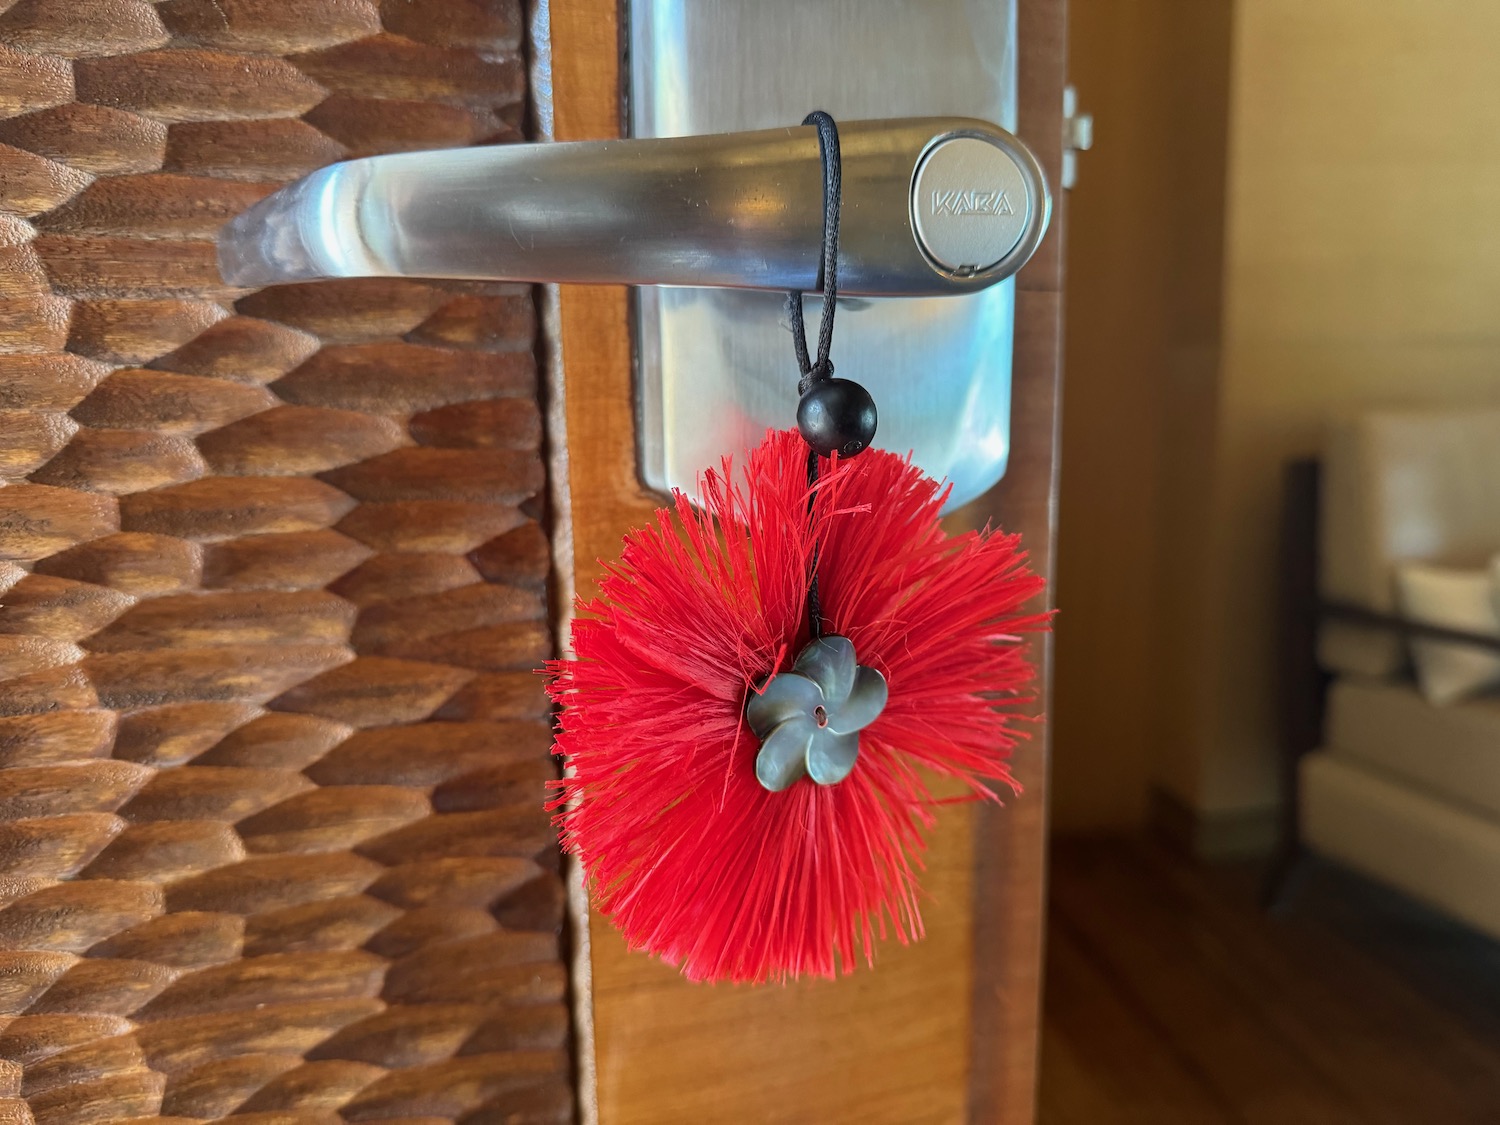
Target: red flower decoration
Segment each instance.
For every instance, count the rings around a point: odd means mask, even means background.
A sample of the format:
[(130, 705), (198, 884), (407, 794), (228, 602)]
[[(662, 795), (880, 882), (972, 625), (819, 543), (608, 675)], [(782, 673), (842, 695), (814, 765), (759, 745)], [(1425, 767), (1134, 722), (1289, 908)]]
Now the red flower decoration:
[[(949, 538), (938, 525), (944, 490), (904, 459), (873, 448), (855, 459), (823, 461), (809, 520), (805, 445), (796, 431), (774, 432), (750, 456), (740, 485), (728, 465), (704, 475), (702, 511), (679, 494), (650, 527), (630, 533), (592, 601), (581, 602), (572, 630), (574, 658), (552, 662), (550, 693), (562, 709), (555, 750), (570, 767), (552, 803), (565, 847), (586, 869), (595, 906), (613, 919), (632, 948), (654, 952), (695, 980), (763, 981), (850, 971), (890, 929), (903, 944), (922, 935), (916, 874), (935, 803), (923, 771), (960, 779), (975, 797), (999, 800), (990, 780), (1019, 791), (1006, 766), (1032, 675), (1020, 634), (1046, 629), (1049, 615), (1021, 611), (1044, 587), (1027, 568), (1017, 535), (971, 533)], [(858, 762), (845, 780), (826, 787), (804, 777), (782, 792), (768, 792), (755, 778), (758, 741), (743, 717), (748, 696), (772, 673), (787, 670), (808, 639), (805, 589), (815, 541), (825, 632), (850, 638), (861, 662), (886, 676), (890, 697), (878, 719), (861, 732)]]

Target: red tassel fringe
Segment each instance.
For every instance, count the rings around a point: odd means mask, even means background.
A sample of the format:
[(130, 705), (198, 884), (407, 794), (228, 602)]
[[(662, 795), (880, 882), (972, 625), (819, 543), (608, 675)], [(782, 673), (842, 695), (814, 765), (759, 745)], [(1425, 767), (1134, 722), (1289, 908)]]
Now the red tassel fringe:
[[(970, 533), (949, 538), (937, 524), (945, 492), (906, 460), (873, 448), (854, 460), (823, 462), (811, 528), (807, 517), (806, 446), (796, 431), (774, 432), (750, 455), (742, 486), (729, 468), (704, 474), (702, 512), (682, 496), (649, 527), (627, 535), (620, 562), (609, 567), (596, 599), (581, 603), (572, 631), (574, 658), (552, 662), (549, 692), (562, 709), (555, 749), (570, 769), (552, 803), (564, 848), (582, 859), (595, 906), (613, 919), (632, 948), (653, 952), (696, 980), (763, 981), (849, 972), (890, 929), (903, 944), (922, 935), (916, 874), (935, 802), (922, 771), (959, 779), (975, 797), (999, 800), (990, 780), (1019, 792), (1006, 767), (1032, 676), (1020, 635), (1046, 629), (1049, 615), (1021, 611), (1043, 588), (1014, 535)], [(782, 793), (766, 792), (753, 775), (758, 744), (742, 717), (747, 695), (772, 672), (788, 668), (808, 638), (804, 597), (815, 528), (825, 632), (849, 636), (861, 662), (884, 673), (891, 693), (883, 714), (861, 734), (860, 756), (851, 777), (832, 787), (804, 779)]]

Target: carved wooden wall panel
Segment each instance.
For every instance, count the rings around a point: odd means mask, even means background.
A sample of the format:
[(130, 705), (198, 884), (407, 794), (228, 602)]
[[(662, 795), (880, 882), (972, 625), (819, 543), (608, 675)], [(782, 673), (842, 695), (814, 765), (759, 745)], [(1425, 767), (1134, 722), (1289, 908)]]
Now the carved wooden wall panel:
[(561, 878), (540, 797), (549, 766), (547, 706), (532, 667), (548, 653), (548, 544), (537, 515), (544, 483), (529, 290), (378, 280), (242, 291), (219, 284), (211, 237), (222, 221), (288, 179), (343, 156), (517, 139), (526, 95), (518, 0), (0, 0), (0, 573), (0, 1122), (232, 1121), (284, 1125), (364, 1121), (514, 1123), (571, 1120)]

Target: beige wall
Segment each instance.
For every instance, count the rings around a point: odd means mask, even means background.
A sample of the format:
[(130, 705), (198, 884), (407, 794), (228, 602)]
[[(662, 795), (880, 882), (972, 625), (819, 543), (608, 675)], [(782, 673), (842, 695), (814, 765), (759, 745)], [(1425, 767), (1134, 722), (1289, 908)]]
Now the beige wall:
[[(1280, 467), (1288, 457), (1315, 451), (1327, 413), (1364, 403), (1500, 402), (1500, 4), (1481, 0), (1234, 0), (1227, 38), (1229, 101), (1214, 145), (1212, 104), (1181, 104), (1213, 86), (1213, 44), (1216, 12), (1230, 14), (1230, 0), (1074, 0), (1075, 80), (1098, 120), (1100, 153), (1086, 155), (1073, 208), (1059, 591), (1057, 821), (1064, 828), (1137, 819), (1153, 777), (1210, 815), (1263, 808), (1275, 801), (1274, 707), (1271, 692), (1275, 533)], [(1133, 212), (1119, 184), (1165, 184), (1175, 215), (1166, 250), (1144, 249), (1145, 266), (1110, 239)], [(1147, 137), (1149, 144), (1101, 156), (1111, 139), (1110, 115), (1134, 115), (1116, 139)], [(1161, 128), (1187, 118), (1203, 147), (1161, 140)], [(1204, 193), (1228, 144), (1227, 186), (1218, 208)], [(1144, 557), (1156, 585), (1148, 613), (1137, 602)], [(1222, 262), (1210, 248), (1216, 223), (1225, 231)], [(1158, 318), (1154, 327), (1120, 323), (1133, 315)], [(1130, 659), (1151, 661), (1151, 674), (1128, 669)], [(1164, 70), (1189, 63), (1196, 71), (1174, 77)], [(1165, 145), (1170, 170), (1153, 169)]]
[(1163, 644), (1165, 622), (1181, 622), (1188, 609), (1182, 592), (1204, 570), (1161, 541), (1160, 528), (1207, 502), (1200, 476), (1177, 471), (1184, 458), (1209, 456), (1204, 421), (1211, 418), (1216, 388), (1230, 14), (1229, 0), (1071, 0), (1070, 73), (1083, 107), (1095, 116), (1097, 143), (1081, 160), (1079, 184), (1069, 198), (1068, 288), (1058, 589), (1058, 660), (1054, 708), (1054, 825), (1062, 831), (1138, 824), (1144, 815), (1150, 779), (1168, 743), (1186, 744), (1187, 710), (1163, 704), (1162, 683), (1179, 675), (1175, 653)]
[(1361, 403), (1500, 403), (1500, 4), (1470, 0), (1238, 0), (1235, 22), (1223, 357), (1216, 478), (1213, 614), (1208, 642), (1219, 651), (1215, 735), (1205, 743), (1197, 800), (1208, 810), (1253, 806), (1275, 800), (1269, 611), (1279, 466), (1290, 456), (1316, 450), (1326, 415)]

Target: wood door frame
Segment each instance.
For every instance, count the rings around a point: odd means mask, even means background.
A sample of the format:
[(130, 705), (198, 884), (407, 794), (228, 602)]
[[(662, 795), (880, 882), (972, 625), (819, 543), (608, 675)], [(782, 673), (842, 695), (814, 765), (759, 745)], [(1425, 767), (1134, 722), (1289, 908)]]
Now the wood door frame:
[[(1005, 479), (972, 507), (1007, 530), (1022, 532), (1036, 570), (1047, 578), (1049, 605), (1055, 592), (1056, 501), (1058, 493), (1066, 194), (1060, 188), (1063, 145), (1062, 90), (1066, 82), (1067, 0), (1018, 0), (1019, 135), (1037, 153), (1054, 191), (1052, 227), (1033, 258), (1017, 277), (1010, 462)], [(975, 935), (975, 981), (970, 1078), (970, 1120), (977, 1122), (1030, 1122), (1034, 1119), (1041, 1016), (1050, 728), (1043, 725), (1032, 746), (1039, 752), (1017, 755), (1012, 767), (1027, 796), (1005, 808), (981, 807), (976, 830)], [(1039, 644), (1039, 715), (1051, 704), (1053, 645), (1050, 635)]]
[[(1027, 795), (1003, 808), (983, 807), (976, 819), (975, 844), (973, 1004), (968, 1094), (969, 1120), (1019, 1125), (1033, 1120), (1039, 1036), (1045, 870), (1048, 737), (1044, 726), (1013, 765)], [(555, 443), (564, 470), (574, 584), (587, 590), (601, 574), (598, 560), (616, 555), (623, 529), (645, 523), (658, 502), (638, 481), (628, 289), (620, 286), (567, 286), (559, 290), (556, 331), (564, 375), (557, 388), (568, 441)], [(976, 522), (992, 521), (1024, 535), (1036, 568), (1052, 582), (1057, 485), (1062, 311), (1064, 198), (1056, 191), (1052, 226), (1038, 253), (1018, 277), (1010, 468), (1000, 486), (965, 511)], [(553, 108), (555, 140), (609, 139), (622, 135), (622, 49), (619, 0), (549, 0)], [(1038, 154), (1053, 186), (1060, 183), (1063, 87), (1066, 63), (1066, 0), (1019, 0), (1019, 133)], [(1040, 712), (1047, 703), (1051, 677), (1051, 639), (1039, 642)], [(585, 1114), (598, 1114), (591, 1089), (580, 1090)], [(586, 1088), (592, 1077), (592, 1058), (580, 1062)], [(588, 458), (568, 458), (568, 448), (589, 450)], [(579, 996), (586, 1024), (590, 995)], [(592, 1050), (585, 1026), (580, 1053)]]

